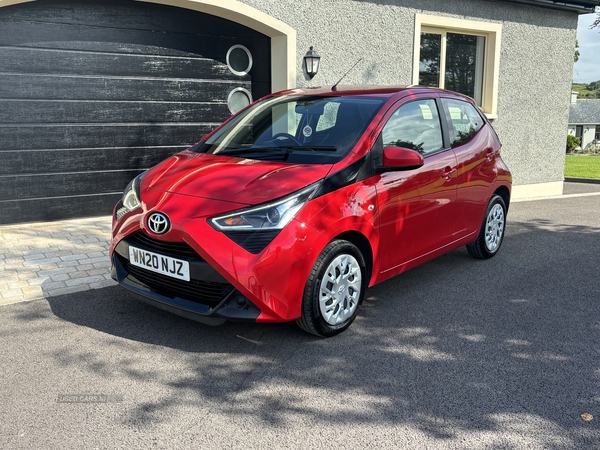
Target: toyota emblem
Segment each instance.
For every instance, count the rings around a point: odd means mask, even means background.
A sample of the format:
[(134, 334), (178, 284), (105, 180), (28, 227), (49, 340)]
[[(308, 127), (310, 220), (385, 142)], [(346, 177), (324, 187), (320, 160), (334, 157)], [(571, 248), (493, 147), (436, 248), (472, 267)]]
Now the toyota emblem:
[(148, 226), (151, 231), (156, 234), (164, 234), (169, 230), (170, 226), (170, 222), (168, 218), (165, 214), (159, 212), (155, 212), (149, 216), (148, 222)]

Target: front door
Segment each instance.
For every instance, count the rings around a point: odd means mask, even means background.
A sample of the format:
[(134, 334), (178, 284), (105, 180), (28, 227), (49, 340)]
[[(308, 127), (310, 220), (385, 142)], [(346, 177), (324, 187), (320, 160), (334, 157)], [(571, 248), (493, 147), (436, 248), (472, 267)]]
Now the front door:
[(414, 260), (435, 250), (449, 243), (451, 239), (456, 195), (456, 159), (452, 149), (444, 149), (440, 116), (434, 99), (420, 99), (402, 105), (390, 116), (379, 138), (383, 146), (395, 146), (413, 149), (420, 152), (424, 156), (425, 165), (415, 170), (385, 172), (376, 184), (380, 214), (380, 265), (382, 273), (394, 274), (402, 271), (402, 267)]

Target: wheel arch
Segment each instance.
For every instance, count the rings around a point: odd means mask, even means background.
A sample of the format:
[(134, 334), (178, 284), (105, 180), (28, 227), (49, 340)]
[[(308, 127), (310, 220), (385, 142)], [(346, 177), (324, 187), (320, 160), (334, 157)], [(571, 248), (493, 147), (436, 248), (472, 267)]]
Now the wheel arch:
[(373, 269), (373, 259), (374, 257), (370, 241), (368, 239), (365, 235), (357, 231), (350, 230), (352, 231), (347, 231), (335, 237), (333, 240), (342, 239), (350, 242), (357, 247), (363, 256), (366, 266), (367, 273), (367, 277), (366, 277), (369, 281), (369, 286), (372, 277)]
[(505, 204), (507, 212), (508, 212), (510, 201), (510, 193), (509, 189), (505, 186), (500, 186), (494, 191), (494, 195), (499, 195), (503, 200)]

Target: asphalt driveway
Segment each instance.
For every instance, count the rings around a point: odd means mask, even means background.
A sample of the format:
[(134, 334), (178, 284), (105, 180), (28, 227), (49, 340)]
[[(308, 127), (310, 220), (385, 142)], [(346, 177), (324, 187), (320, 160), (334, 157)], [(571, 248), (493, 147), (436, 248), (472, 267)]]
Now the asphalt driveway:
[[(350, 448), (589, 449), (600, 447), (600, 196), (578, 197), (511, 204), (506, 238), (499, 255), (488, 261), (476, 261), (463, 248), (369, 290), (359, 318), (347, 332), (328, 340), (317, 339), (301, 332), (294, 324), (265, 325), (227, 324), (213, 329), (166, 313), (129, 298), (117, 286), (0, 307), (0, 448)], [(594, 417), (590, 422), (581, 418), (585, 412)]]

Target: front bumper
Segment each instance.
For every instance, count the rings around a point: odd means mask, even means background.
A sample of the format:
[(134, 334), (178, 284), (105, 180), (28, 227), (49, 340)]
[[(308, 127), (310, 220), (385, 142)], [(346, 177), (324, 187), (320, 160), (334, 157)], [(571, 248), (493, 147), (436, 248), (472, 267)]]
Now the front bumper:
[[(119, 217), (113, 216), (113, 236), (110, 251), (110, 256), (114, 266), (114, 277), (123, 286), (133, 292), (204, 317), (235, 320), (247, 320), (249, 316), (258, 322), (284, 322), (294, 320), (301, 316), (302, 300), (306, 281), (319, 254), (327, 243), (320, 233), (314, 231), (303, 217), (307, 212), (311, 218), (310, 210), (306, 208), (274, 237), (258, 231), (250, 240), (251, 247), (231, 234), (218, 231), (209, 224), (209, 218), (229, 212), (240, 205), (217, 200), (184, 196), (147, 188), (143, 193), (142, 207)], [(141, 274), (130, 272), (128, 244), (133, 239), (133, 247), (144, 248), (151, 252), (189, 261), (191, 279), (206, 283), (188, 295), (183, 295), (189, 286), (186, 281), (182, 284), (167, 277), (169, 285), (156, 285), (157, 278), (140, 280)], [(211, 292), (218, 287), (210, 283), (224, 283), (236, 292), (235, 298), (245, 298), (251, 305), (248, 310), (232, 312), (227, 306), (225, 295), (207, 300), (203, 298), (203, 291)], [(171, 227), (168, 232), (158, 236), (147, 227), (149, 215), (158, 210), (170, 219)], [(154, 240), (159, 247), (146, 248), (134, 239), (140, 235)], [(266, 246), (261, 250), (253, 247), (260, 242)], [(317, 217), (316, 222), (329, 222)], [(177, 247), (182, 244), (187, 246), (187, 250)], [(194, 275), (194, 271), (200, 271), (200, 276)], [(268, 244), (262, 241), (268, 237)], [(261, 312), (256, 316), (257, 308)], [(148, 204), (155, 205), (149, 209)]]
[(188, 246), (186, 250), (185, 244), (180, 244), (164, 254), (189, 261), (191, 282), (182, 281), (136, 267), (129, 263), (129, 244), (150, 251), (164, 250), (158, 241), (153, 241), (140, 232), (120, 242), (115, 248), (112, 258), (111, 276), (122, 286), (139, 299), (159, 308), (208, 325), (219, 325), (226, 321), (256, 321), (261, 312), (259, 308), (246, 298)]

